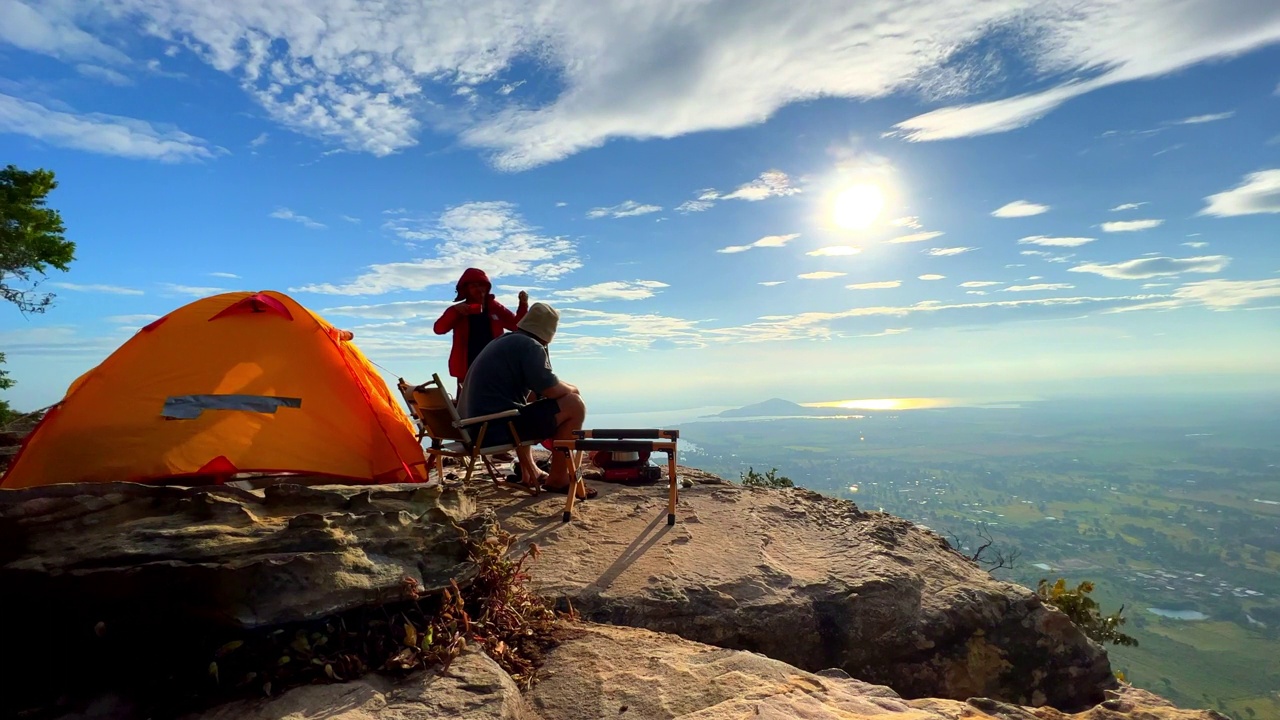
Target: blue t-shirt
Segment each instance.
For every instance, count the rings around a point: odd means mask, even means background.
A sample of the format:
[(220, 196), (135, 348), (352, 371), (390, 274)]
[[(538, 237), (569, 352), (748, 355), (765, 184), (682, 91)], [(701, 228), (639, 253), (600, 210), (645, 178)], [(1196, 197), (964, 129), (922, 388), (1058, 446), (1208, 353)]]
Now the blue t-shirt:
[(471, 364), (463, 383), (463, 388), (458, 403), (459, 414), (464, 418), (481, 416), (515, 409), (525, 404), (530, 390), (540, 395), (560, 381), (553, 372), (547, 348), (534, 338), (518, 330), (495, 339), (484, 348)]

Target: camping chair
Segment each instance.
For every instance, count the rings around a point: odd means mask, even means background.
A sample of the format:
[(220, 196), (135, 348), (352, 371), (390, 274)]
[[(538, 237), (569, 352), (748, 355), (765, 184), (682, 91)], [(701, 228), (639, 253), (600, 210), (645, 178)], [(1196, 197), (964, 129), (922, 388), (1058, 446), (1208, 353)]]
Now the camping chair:
[[(398, 387), (416, 424), (418, 441), (430, 437), (431, 445), (423, 449), (434, 462), (442, 484), (444, 480), (443, 457), (449, 457), (465, 461), (464, 484), (470, 480), (477, 460), (481, 461), (497, 486), (510, 486), (499, 475), (490, 459), (492, 455), (513, 451), (521, 445), (533, 445), (540, 441), (522, 441), (511, 422), (520, 414), (517, 409), (466, 419), (460, 417), (454, 401), (447, 392), (439, 375), (433, 373), (432, 380), (417, 386), (409, 386), (402, 377), (398, 382)], [(485, 436), (490, 423), (505, 421), (513, 442), (499, 445), (485, 446)], [(519, 485), (532, 494), (538, 491)]]
[(586, 486), (579, 472), (582, 453), (596, 450), (605, 451), (640, 452), (665, 452), (668, 457), (668, 504), (667, 525), (674, 525), (678, 491), (676, 466), (679, 430), (649, 429), (599, 429), (599, 430), (574, 430), (574, 439), (552, 441), (552, 452), (563, 452), (569, 455), (574, 479), (571, 483), (562, 517), (563, 523), (571, 520), (573, 507), (580, 487)]

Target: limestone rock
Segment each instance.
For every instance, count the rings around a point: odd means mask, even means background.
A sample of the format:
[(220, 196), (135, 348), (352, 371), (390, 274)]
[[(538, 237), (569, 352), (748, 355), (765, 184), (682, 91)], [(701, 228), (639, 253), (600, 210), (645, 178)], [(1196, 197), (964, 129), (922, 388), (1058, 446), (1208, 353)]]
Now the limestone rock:
[(743, 718), (825, 720), (1075, 720), (1217, 720), (1222, 717), (1213, 712), (1176, 710), (1154, 696), (1127, 688), (1116, 694), (1117, 707), (1097, 709), (1071, 716), (1049, 708), (1032, 709), (990, 700), (905, 700), (886, 687), (842, 677), (838, 673), (812, 674), (754, 653), (721, 649), (642, 629), (582, 624), (565, 629), (558, 646), (547, 653), (541, 681), (528, 695), (530, 703), (543, 720), (582, 720), (612, 718), (706, 720), (739, 720)]
[(253, 492), (230, 487), (189, 488), (110, 483), (55, 486), (0, 492), (0, 586), (6, 588), (6, 605), (38, 611), (50, 598), (81, 596), (108, 610), (116, 603), (135, 612), (154, 604), (159, 612), (203, 619), (233, 627), (252, 628), (317, 618), (355, 607), (405, 597), (405, 577), (427, 590), (447, 587), (451, 578), (465, 579), (471, 569), (457, 526), (480, 533), (490, 521), (467, 496), (456, 491), (418, 485), (340, 486), (275, 485)]
[(428, 671), (397, 681), (376, 675), (369, 675), (357, 681), (338, 684), (305, 686), (292, 689), (275, 698), (233, 702), (205, 712), (188, 716), (182, 720), (349, 720), (430, 720), (452, 718), (463, 720), (537, 720), (512, 680), (495, 662), (481, 651), (469, 650), (460, 655), (444, 673)]
[(801, 489), (776, 490), (705, 484), (681, 491), (677, 525), (665, 525), (665, 485), (634, 488), (593, 482), (601, 496), (578, 505), (572, 523), (558, 523), (563, 496), (551, 495), (513, 501), (509, 493), (481, 488), (480, 504), (494, 508), (503, 525), (544, 552), (532, 570), (536, 587), (542, 594), (569, 602), (586, 620), (643, 627), (726, 648), (754, 651), (809, 671), (838, 667), (859, 679), (892, 687), (905, 698), (990, 698), (1025, 705), (1080, 709), (1103, 701), (1103, 689), (1115, 686), (1105, 651), (1084, 637), (1064, 615), (1043, 605), (1031, 590), (999, 581), (951, 549), (939, 535), (887, 514), (862, 512), (852, 503)]

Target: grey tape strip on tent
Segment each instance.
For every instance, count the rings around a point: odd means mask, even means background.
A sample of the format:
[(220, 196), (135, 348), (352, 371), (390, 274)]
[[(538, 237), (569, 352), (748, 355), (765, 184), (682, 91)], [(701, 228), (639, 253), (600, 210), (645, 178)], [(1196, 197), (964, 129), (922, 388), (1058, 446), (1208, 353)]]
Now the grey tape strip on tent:
[(277, 408), (301, 408), (301, 398), (280, 397), (242, 394), (211, 394), (199, 395), (173, 396), (166, 398), (162, 413), (163, 417), (174, 419), (194, 419), (199, 417), (204, 410), (238, 410), (274, 414)]

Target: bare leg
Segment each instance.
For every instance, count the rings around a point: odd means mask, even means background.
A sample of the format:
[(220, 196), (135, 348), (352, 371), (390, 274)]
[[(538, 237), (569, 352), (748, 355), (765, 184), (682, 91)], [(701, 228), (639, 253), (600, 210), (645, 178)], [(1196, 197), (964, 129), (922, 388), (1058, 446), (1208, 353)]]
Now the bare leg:
[[(558, 399), (560, 410), (556, 415), (557, 429), (554, 439), (561, 440), (573, 439), (573, 431), (581, 429), (585, 421), (586, 405), (579, 394), (570, 394)], [(547, 487), (565, 488), (572, 480), (569, 458), (563, 452), (554, 452), (552, 456), (550, 475), (546, 481)]]
[(533, 454), (531, 446), (522, 445), (517, 450), (517, 455), (521, 470), (522, 482), (529, 487), (536, 488), (546, 481), (548, 474), (537, 467)]

